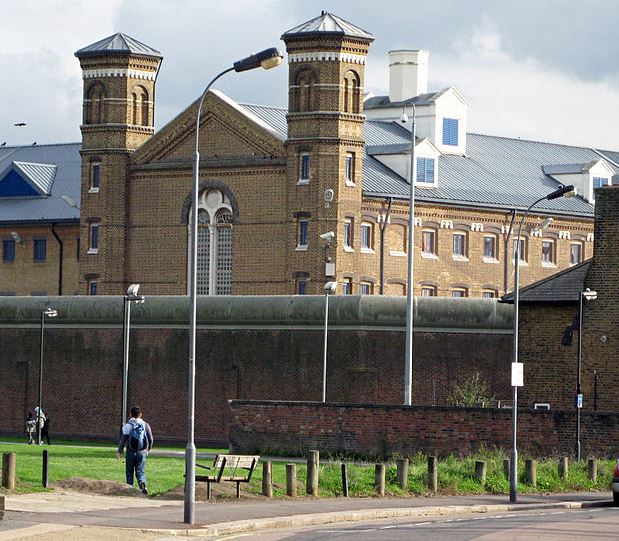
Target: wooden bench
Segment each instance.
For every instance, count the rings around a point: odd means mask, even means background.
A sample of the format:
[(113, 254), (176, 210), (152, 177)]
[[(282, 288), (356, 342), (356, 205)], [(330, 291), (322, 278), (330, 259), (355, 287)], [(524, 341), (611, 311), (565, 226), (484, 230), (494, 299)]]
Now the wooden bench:
[(240, 499), (240, 483), (249, 483), (252, 475), (257, 466), (260, 456), (236, 455), (218, 454), (215, 458), (214, 462), (212, 466), (207, 466), (196, 463), (196, 466), (213, 472), (205, 475), (195, 475), (195, 482), (207, 482), (207, 499), (211, 499), (211, 484), (223, 481), (230, 481), (236, 483), (236, 497)]

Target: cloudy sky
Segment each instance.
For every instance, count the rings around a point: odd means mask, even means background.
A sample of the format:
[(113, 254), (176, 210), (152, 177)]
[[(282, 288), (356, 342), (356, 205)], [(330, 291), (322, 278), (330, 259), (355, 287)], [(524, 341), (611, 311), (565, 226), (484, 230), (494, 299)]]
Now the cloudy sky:
[[(283, 32), (327, 10), (371, 32), (375, 36), (367, 66), (365, 89), (377, 95), (388, 93), (387, 51), (400, 48), (430, 50), (429, 89), (456, 86), (470, 103), (469, 131), (619, 150), (619, 35), (616, 24), (619, 19), (619, 3), (615, 0), (390, 0), (383, 2), (359, 0), (173, 0), (0, 0), (4, 24), (0, 37), (0, 140), (12, 144), (80, 141), (81, 79), (79, 65), (73, 52), (120, 30), (162, 52), (164, 59), (157, 83), (156, 126), (163, 126), (197, 97), (208, 80), (235, 60), (268, 46), (284, 47), (279, 38)], [(218, 82), (217, 87), (237, 101), (286, 106), (286, 68), (232, 75)], [(27, 122), (26, 127), (13, 127), (16, 122)]]

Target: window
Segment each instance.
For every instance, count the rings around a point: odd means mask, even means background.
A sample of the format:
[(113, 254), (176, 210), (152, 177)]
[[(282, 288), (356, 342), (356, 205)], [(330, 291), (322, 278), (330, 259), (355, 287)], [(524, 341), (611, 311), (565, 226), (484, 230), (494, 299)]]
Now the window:
[(436, 255), (436, 235), (434, 230), (422, 230), (422, 252), (425, 254)]
[(45, 261), (46, 257), (46, 239), (34, 239), (34, 261), (40, 262)]
[(96, 280), (91, 280), (89, 283), (88, 287), (89, 295), (97, 295), (98, 283)]
[(218, 295), (231, 295), (232, 287), (232, 214), (228, 209), (223, 208), (218, 210), (215, 217), (216, 243), (216, 251), (217, 249), (215, 268), (215, 293)]
[(310, 154), (302, 154), (300, 157), (300, 172), (299, 183), (305, 184), (309, 182), (310, 176)]
[(80, 256), (80, 249), (81, 251), (80, 244), (80, 238), (77, 238), (76, 245), (76, 258), (79, 262)]
[(555, 265), (555, 256), (554, 241), (546, 239), (547, 240), (542, 240), (542, 263), (549, 265)]
[(354, 222), (352, 218), (350, 218), (345, 220), (344, 225), (344, 237), (343, 235), (344, 249), (346, 251), (353, 251), (353, 224)]
[(368, 295), (372, 294), (373, 286), (373, 284), (366, 282), (361, 282), (359, 285), (359, 294), (364, 295)]
[(354, 157), (355, 159), (354, 153), (347, 153), (345, 160), (345, 184), (350, 186), (355, 184), (355, 162)]
[(297, 228), (297, 249), (303, 250), (307, 249), (308, 241), (308, 227), (309, 223), (308, 220), (299, 220)]
[(298, 279), (296, 285), (296, 294), (301, 295), (306, 295), (307, 293), (307, 280), (305, 279)]
[(443, 140), (442, 138), (443, 145), (458, 146), (458, 120), (450, 118), (443, 118)]
[(351, 295), (353, 290), (352, 287), (352, 279), (350, 278), (343, 278), (342, 281), (342, 294), (345, 295)]
[(497, 260), (496, 245), (497, 247), (496, 240), (496, 236), (492, 235), (485, 235), (484, 238), (483, 250), (483, 254), (484, 260)]
[(494, 290), (484, 290), (482, 293), (482, 298), (496, 298), (497, 296), (497, 292)]
[(370, 223), (361, 223), (361, 251), (369, 251), (373, 252), (373, 225)]
[(453, 256), (456, 258), (466, 258), (466, 233), (453, 233)]
[(91, 174), (90, 192), (95, 193), (99, 191), (100, 183), (100, 163), (92, 163)]
[(12, 263), (15, 259), (15, 242), (12, 238), (7, 240), (3, 240), (3, 263)]
[(435, 160), (432, 158), (425, 158), (421, 157), (417, 158), (416, 169), (416, 183), (426, 183), (433, 184), (435, 180), (434, 170), (435, 168)]
[(605, 177), (593, 177), (592, 182), (593, 180), (593, 188), (595, 189), (599, 188), (603, 186), (609, 185), (609, 179)]
[(534, 409), (537, 410), (549, 410), (551, 409), (550, 404), (551, 403), (534, 403)]
[(99, 231), (100, 223), (92, 223), (90, 226), (90, 243), (88, 253), (98, 253), (99, 243)]
[(422, 286), (421, 291), (421, 296), (426, 297), (426, 296), (430, 297), (437, 296), (437, 292), (436, 287), (432, 286)]
[(526, 255), (526, 239), (522, 238), (513, 240), (514, 252), (514, 259), (515, 261), (517, 247), (519, 249), (519, 261), (521, 264), (526, 263), (527, 259)]
[(581, 242), (574, 242), (570, 244), (570, 265), (575, 265), (583, 261), (582, 260), (583, 246)]
[(453, 290), (452, 288), (451, 296), (454, 298), (463, 298), (468, 296), (468, 290), (465, 288), (454, 288)]

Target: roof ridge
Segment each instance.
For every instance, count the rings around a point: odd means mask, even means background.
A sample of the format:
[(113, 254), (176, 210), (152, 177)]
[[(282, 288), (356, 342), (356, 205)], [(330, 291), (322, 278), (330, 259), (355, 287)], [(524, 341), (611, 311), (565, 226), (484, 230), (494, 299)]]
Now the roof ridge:
[[(540, 144), (570, 148), (585, 149), (590, 151), (595, 152), (596, 148), (589, 146), (563, 143), (547, 141), (542, 141), (533, 139), (523, 138), (511, 136), (506, 136), (489, 134), (485, 134), (476, 132), (467, 132), (467, 135), (473, 135), (483, 137), (490, 137), (498, 139), (502, 139), (516, 141)], [(617, 152), (619, 151), (607, 150), (607, 152)]]

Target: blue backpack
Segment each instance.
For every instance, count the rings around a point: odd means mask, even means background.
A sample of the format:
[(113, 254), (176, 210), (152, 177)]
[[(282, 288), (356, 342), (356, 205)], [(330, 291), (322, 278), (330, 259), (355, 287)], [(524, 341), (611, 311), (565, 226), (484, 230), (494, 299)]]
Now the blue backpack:
[(131, 426), (131, 430), (129, 434), (128, 445), (129, 449), (133, 451), (141, 451), (146, 449), (148, 445), (146, 433), (145, 425), (146, 424), (134, 421), (130, 421)]

